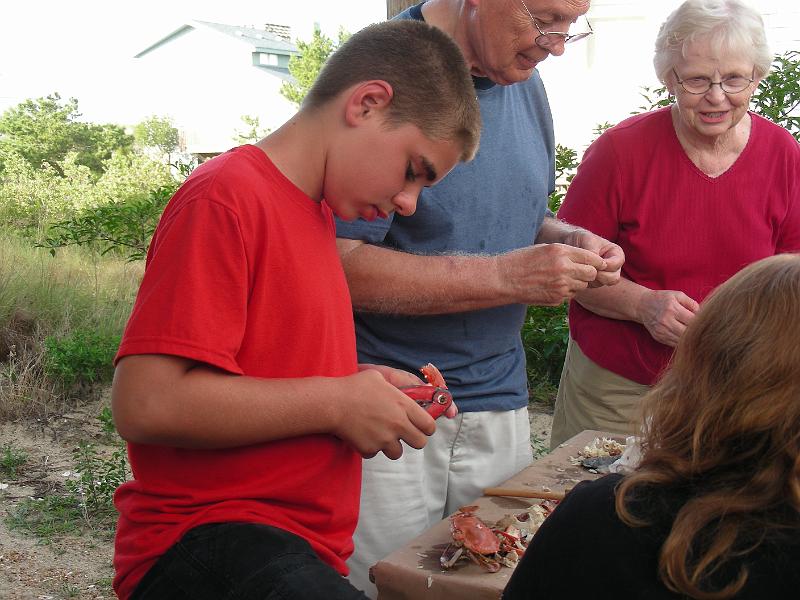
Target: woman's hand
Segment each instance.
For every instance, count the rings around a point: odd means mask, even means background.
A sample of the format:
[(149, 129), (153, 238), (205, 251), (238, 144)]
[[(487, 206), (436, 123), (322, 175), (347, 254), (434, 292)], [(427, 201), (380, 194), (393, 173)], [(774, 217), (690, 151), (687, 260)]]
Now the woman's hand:
[(649, 290), (641, 296), (637, 308), (638, 320), (648, 331), (655, 340), (671, 347), (675, 347), (690, 321), (694, 318), (695, 314), (699, 308), (699, 304), (693, 299), (682, 292), (673, 290)]

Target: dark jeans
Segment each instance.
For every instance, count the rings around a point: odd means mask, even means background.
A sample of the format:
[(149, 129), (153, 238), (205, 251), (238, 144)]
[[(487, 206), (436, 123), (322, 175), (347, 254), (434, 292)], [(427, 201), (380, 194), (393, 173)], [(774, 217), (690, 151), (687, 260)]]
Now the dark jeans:
[(159, 559), (143, 578), (130, 600), (223, 600), (227, 599), (248, 600), (308, 599), (313, 600), (366, 600), (366, 596), (354, 587), (334, 569), (322, 561), (307, 542), (300, 537), (281, 529), (264, 525), (244, 523), (217, 523), (199, 526), (189, 531)]

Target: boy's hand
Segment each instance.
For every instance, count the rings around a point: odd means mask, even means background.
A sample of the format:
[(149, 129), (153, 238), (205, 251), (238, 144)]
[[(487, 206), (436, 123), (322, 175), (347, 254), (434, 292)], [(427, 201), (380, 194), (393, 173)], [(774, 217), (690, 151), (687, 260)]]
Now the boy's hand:
[(378, 372), (383, 376), (386, 381), (396, 387), (412, 386), (426, 384), (424, 380), (414, 374), (404, 370), (382, 365), (366, 363), (362, 363), (358, 365), (359, 371), (373, 370)]
[[(359, 371), (364, 371), (370, 369), (375, 370), (383, 375), (386, 381), (399, 388), (427, 384), (427, 382), (412, 373), (404, 370), (382, 365), (366, 363), (358, 364)], [(447, 418), (453, 419), (458, 413), (458, 409), (454, 401), (443, 414)]]
[(401, 440), (410, 446), (419, 449), (425, 446), (428, 437), (435, 432), (436, 427), (433, 418), (413, 400), (398, 389), (397, 385), (417, 385), (424, 382), (412, 374), (387, 367), (371, 365), (360, 365), (361, 372), (341, 379), (341, 383), (346, 386), (349, 402), (343, 402), (338, 414), (337, 423), (332, 433), (349, 443), (366, 458), (371, 458), (381, 451), (390, 459), (399, 459), (403, 452)]

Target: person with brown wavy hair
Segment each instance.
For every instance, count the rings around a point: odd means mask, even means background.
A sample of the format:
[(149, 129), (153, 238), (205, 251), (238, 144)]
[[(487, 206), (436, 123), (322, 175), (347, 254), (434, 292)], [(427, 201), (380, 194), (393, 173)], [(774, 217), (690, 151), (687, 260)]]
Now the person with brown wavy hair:
[(643, 401), (642, 461), (629, 476), (610, 475), (596, 481), (579, 484), (540, 529), (508, 584), (503, 598), (600, 597), (613, 593), (616, 597), (658, 599), (686, 597), (704, 599), (796, 597), (800, 584), (800, 254), (785, 254), (759, 260), (721, 285), (703, 304), (678, 345), (670, 368)]

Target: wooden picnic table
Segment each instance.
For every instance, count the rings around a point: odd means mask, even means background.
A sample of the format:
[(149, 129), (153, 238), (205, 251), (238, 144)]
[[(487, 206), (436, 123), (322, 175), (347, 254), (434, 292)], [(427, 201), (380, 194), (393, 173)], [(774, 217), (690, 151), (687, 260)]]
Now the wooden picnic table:
[[(372, 571), (379, 594), (377, 600), (498, 600), (513, 570), (503, 566), (498, 573), (490, 573), (471, 562), (461, 560), (452, 568), (446, 571), (440, 567), (439, 557), (451, 540), (449, 519), (446, 518), (421, 534), (374, 566)], [(498, 487), (519, 488), (548, 492), (565, 492), (582, 480), (595, 479), (599, 476), (571, 463), (570, 456), (576, 456), (578, 451), (598, 437), (613, 438), (623, 443), (625, 438), (604, 432), (587, 430), (575, 436), (549, 454), (539, 459)], [(534, 498), (483, 496), (472, 503), (478, 506), (477, 515), (491, 525), (508, 514), (517, 514), (542, 501)]]

